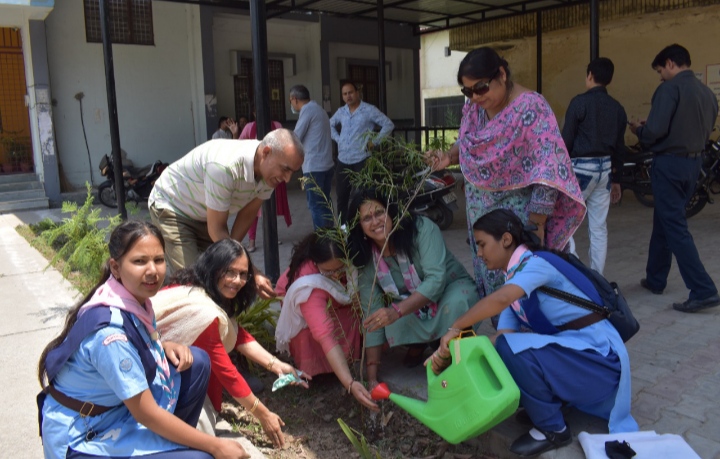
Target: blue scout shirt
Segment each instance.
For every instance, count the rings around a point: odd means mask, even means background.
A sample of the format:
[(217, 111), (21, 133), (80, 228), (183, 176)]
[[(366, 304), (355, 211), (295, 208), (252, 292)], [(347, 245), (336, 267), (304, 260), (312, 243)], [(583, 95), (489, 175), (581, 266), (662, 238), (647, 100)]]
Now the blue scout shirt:
[[(137, 422), (122, 402), (148, 389), (147, 379), (137, 350), (128, 340), (122, 327), (123, 320), (119, 309), (112, 308), (111, 324), (88, 336), (54, 379), (53, 385), (67, 396), (105, 406), (116, 406), (116, 408), (97, 416), (82, 419), (78, 413), (61, 405), (48, 394), (43, 409), (43, 446), (46, 459), (65, 458), (68, 448), (91, 455), (106, 456), (136, 456), (187, 448), (161, 437)], [(157, 375), (150, 389), (159, 406), (173, 413), (177, 400), (168, 398)], [(145, 343), (150, 345), (150, 339), (144, 326), (136, 317), (131, 316)], [(170, 365), (171, 374), (176, 390), (180, 390), (180, 374)], [(92, 441), (84, 441), (89, 427), (97, 434)]]

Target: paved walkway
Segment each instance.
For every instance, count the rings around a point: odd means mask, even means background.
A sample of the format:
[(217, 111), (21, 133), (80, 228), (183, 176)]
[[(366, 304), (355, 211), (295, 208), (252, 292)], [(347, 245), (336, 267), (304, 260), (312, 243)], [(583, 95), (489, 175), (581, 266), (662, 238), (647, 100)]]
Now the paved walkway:
[[(639, 287), (638, 280), (643, 277), (653, 211), (640, 205), (627, 192), (622, 206), (612, 207), (609, 218), (610, 239), (606, 275), (619, 283), (641, 325), (641, 331), (628, 344), (632, 364), (633, 402), (632, 412), (643, 430), (681, 434), (703, 459), (720, 459), (720, 307), (693, 315), (673, 311), (670, 304), (687, 299), (687, 291), (674, 265), (664, 296), (653, 295)], [(38, 358), (43, 347), (58, 331), (66, 311), (76, 298), (76, 291), (33, 249), (12, 229), (19, 224), (36, 222), (46, 217), (63, 218), (58, 209), (0, 215), (0, 309), (3, 319), (0, 323), (0, 379), (3, 389), (0, 393), (0, 456), (20, 459), (42, 457), (42, 451), (37, 433), (36, 411), (34, 397), (39, 388), (36, 375)], [(689, 223), (705, 265), (713, 279), (720, 283), (720, 241), (717, 235), (720, 218), (720, 203), (707, 207)], [(303, 192), (289, 190), (289, 199), (294, 221), (292, 227), (286, 228), (282, 219), (278, 220), (281, 269), (287, 266), (293, 244), (312, 230)], [(380, 375), (398, 392), (423, 394), (424, 369), (387, 370), (403, 356), (397, 351), (386, 357), (385, 372)], [(513, 457), (505, 452), (509, 442), (525, 430), (510, 419), (476, 440), (502, 457)], [(447, 244), (465, 266), (470, 268), (470, 255), (466, 242), (466, 225), (464, 213), (460, 211), (450, 229), (444, 232)], [(568, 414), (568, 423), (576, 434), (583, 430), (603, 432), (603, 422), (576, 412)], [(571, 446), (540, 456), (544, 458), (583, 458), (582, 450), (576, 440)], [(575, 235), (579, 253), (586, 259), (587, 235), (584, 227)], [(252, 258), (263, 267), (262, 239)], [(142, 210), (134, 218), (145, 218), (148, 211)]]

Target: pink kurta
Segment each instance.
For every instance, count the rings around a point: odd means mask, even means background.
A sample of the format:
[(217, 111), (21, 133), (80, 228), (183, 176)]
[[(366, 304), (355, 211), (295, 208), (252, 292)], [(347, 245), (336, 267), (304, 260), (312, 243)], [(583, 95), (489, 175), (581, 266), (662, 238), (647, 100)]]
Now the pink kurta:
[[(343, 305), (335, 301), (329, 293), (320, 289), (314, 289), (307, 302), (300, 304), (300, 311), (308, 326), (304, 329), (290, 341), (290, 352), (295, 362), (296, 367), (312, 376), (325, 373), (334, 373), (326, 357), (327, 352), (337, 345), (341, 344), (344, 354), (349, 358), (358, 359), (361, 353), (362, 342), (359, 327), (361, 321), (359, 311), (354, 309), (351, 305)], [(306, 275), (320, 273), (314, 263), (308, 261), (301, 265), (296, 275), (296, 279)], [(287, 291), (287, 269), (277, 282), (276, 290), (281, 297)], [(331, 300), (330, 309), (328, 309), (328, 300)]]

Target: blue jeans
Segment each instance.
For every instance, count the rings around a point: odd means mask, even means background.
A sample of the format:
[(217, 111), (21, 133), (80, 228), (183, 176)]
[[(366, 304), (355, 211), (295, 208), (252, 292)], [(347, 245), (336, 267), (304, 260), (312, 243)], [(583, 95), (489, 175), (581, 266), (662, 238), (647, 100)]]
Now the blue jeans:
[[(602, 274), (606, 260), (608, 235), (607, 226), (607, 217), (611, 199), (610, 186), (611, 159), (607, 157), (577, 158), (572, 159), (573, 168), (583, 195), (587, 208), (588, 228), (590, 245), (589, 250), (590, 267)], [(571, 246), (574, 254), (574, 240)]]
[(689, 300), (704, 300), (718, 293), (717, 288), (702, 264), (692, 236), (689, 231), (685, 213), (685, 207), (694, 192), (701, 165), (702, 158), (684, 158), (661, 155), (652, 159), (651, 180), (654, 199), (653, 229), (650, 241), (648, 259), (646, 268), (647, 282), (651, 288), (661, 290), (666, 287), (667, 279), (672, 263), (672, 256), (675, 256), (681, 276), (686, 286), (690, 291)]
[[(311, 213), (314, 229), (316, 230), (321, 227), (328, 227), (333, 226), (332, 210), (331, 187), (334, 169), (332, 168), (323, 172), (311, 172), (303, 174), (305, 178), (312, 179), (305, 186), (308, 207)], [(317, 191), (318, 187), (322, 194)]]

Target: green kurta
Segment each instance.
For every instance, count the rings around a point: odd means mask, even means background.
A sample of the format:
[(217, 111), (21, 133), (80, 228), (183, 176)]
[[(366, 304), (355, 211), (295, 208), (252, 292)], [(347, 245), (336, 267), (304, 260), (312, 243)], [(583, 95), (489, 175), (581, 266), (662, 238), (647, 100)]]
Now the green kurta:
[[(414, 313), (405, 315), (393, 324), (371, 333), (367, 333), (365, 346), (369, 347), (381, 345), (387, 341), (391, 347), (406, 344), (430, 342), (443, 336), (456, 319), (476, 303), (479, 299), (474, 281), (465, 269), (448, 249), (437, 225), (425, 217), (420, 217), (417, 221), (418, 228), (410, 258), (421, 281), (416, 291), (438, 304), (437, 315), (431, 319), (422, 320)], [(382, 307), (389, 307), (390, 303), (376, 280), (374, 284), (376, 268), (371, 263), (361, 269), (359, 275), (359, 288), (363, 311), (367, 312), (371, 296), (370, 314)], [(396, 286), (401, 295), (406, 296), (410, 294), (404, 283), (403, 276), (395, 257), (384, 257)]]

